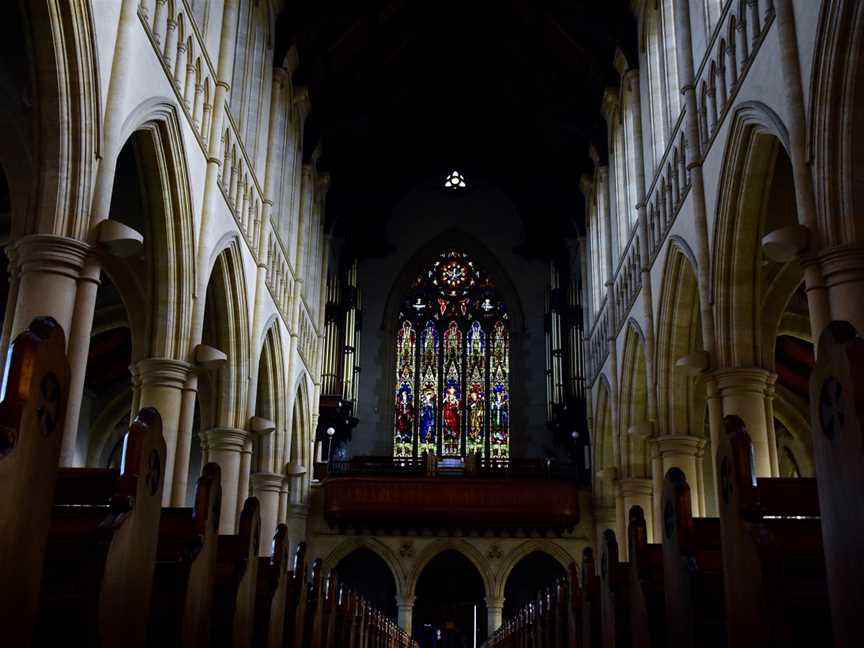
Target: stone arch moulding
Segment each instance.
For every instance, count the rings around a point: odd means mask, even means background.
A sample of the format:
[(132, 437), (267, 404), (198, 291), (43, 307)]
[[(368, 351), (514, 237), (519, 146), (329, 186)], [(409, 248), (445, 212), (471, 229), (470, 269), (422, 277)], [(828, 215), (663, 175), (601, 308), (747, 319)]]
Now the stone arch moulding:
[(406, 573), (399, 559), (387, 545), (374, 537), (356, 537), (344, 541), (336, 546), (324, 559), (324, 565), (326, 569), (336, 568), (341, 561), (356, 550), (366, 549), (378, 555), (388, 566), (395, 581), (397, 598), (401, 598), (406, 590), (407, 582)]
[(432, 559), (447, 550), (454, 550), (460, 553), (472, 562), (483, 580), (485, 595), (490, 597), (490, 592), (494, 592), (494, 580), (485, 565), (486, 559), (478, 549), (467, 540), (455, 539), (439, 539), (427, 546), (417, 557), (413, 570), (409, 573), (406, 583), (405, 595), (410, 597), (415, 595), (417, 583), (422, 572)]
[(558, 561), (566, 572), (575, 559), (569, 552), (558, 544), (549, 540), (532, 539), (520, 544), (512, 550), (500, 565), (495, 576), (493, 594), (495, 599), (503, 601), (507, 581), (512, 571), (521, 560), (532, 553), (539, 552), (545, 553)]
[[(713, 304), (716, 327), (718, 366), (762, 366), (763, 342), (761, 322), (765, 317), (766, 304), (758, 299), (758, 278), (761, 241), (766, 197), (765, 190), (769, 175), (775, 168), (778, 145), (788, 156), (789, 140), (787, 129), (778, 115), (768, 106), (759, 102), (748, 102), (737, 106), (724, 152), (722, 169), (717, 187), (717, 215), (714, 225), (711, 267), (710, 298)], [(782, 308), (775, 318), (779, 322)]]
[(146, 353), (154, 357), (185, 359), (189, 356), (193, 326), (193, 298), (196, 282), (194, 219), (186, 153), (175, 107), (159, 97), (142, 103), (131, 112), (122, 128), (123, 145), (136, 137), (135, 147), (148, 197), (146, 231), (142, 233), (152, 256), (151, 283), (146, 289), (152, 292), (150, 319)]
[(38, 142), (38, 180), (34, 185), (35, 191), (36, 219), (29, 224), (27, 233), (37, 232), (64, 235), (83, 240), (87, 238), (93, 186), (102, 137), (101, 89), (95, 28), (89, 2), (82, 0), (69, 0), (65, 2), (40, 2), (22, 3), (32, 32), (30, 40), (35, 50), (35, 77)]
[(809, 92), (807, 158), (813, 161), (814, 189), (818, 222), (823, 246), (828, 247), (861, 240), (864, 235), (864, 226), (860, 215), (864, 206), (864, 191), (861, 187), (860, 172), (864, 150), (864, 112), (861, 108), (864, 95), (864, 4), (856, 0), (834, 0), (822, 3), (815, 42)]
[(694, 326), (693, 318), (701, 318), (698, 283), (698, 268), (691, 250), (684, 240), (675, 236), (669, 243), (666, 256), (659, 304), (653, 381), (656, 386), (658, 407), (657, 417), (661, 432), (670, 433), (674, 430), (687, 430), (688, 404), (691, 400), (690, 387), (687, 377), (677, 370), (676, 363), (679, 358), (687, 354), (701, 349), (701, 327)]
[(251, 347), (246, 288), (244, 272), (236, 233), (215, 257), (208, 279), (207, 288), (213, 285), (215, 291), (209, 296), (206, 289), (203, 296), (206, 301), (211, 297), (219, 301), (200, 310), (216, 309), (214, 317), (225, 317), (225, 321), (217, 325), (219, 337), (216, 345), (229, 356), (226, 368), (218, 370), (221, 396), (222, 400), (216, 414), (218, 424), (245, 430), (247, 409), (249, 360)]

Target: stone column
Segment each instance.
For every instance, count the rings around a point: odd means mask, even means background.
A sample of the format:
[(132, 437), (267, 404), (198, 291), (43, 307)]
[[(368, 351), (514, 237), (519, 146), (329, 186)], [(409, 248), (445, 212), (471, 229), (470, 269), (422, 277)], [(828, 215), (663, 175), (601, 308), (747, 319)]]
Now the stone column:
[(653, 487), (651, 479), (643, 478), (628, 478), (619, 480), (618, 488), (623, 500), (624, 520), (624, 538), (619, 540), (619, 546), (628, 548), (623, 554), (626, 558), (629, 554), (629, 545), (627, 531), (629, 523), (629, 512), (632, 507), (638, 505), (643, 509), (648, 535), (648, 542), (654, 542), (654, 537), (652, 520), (653, 516)]
[(259, 556), (271, 556), (271, 542), (278, 522), (279, 510), (279, 498), (283, 480), (281, 475), (267, 472), (260, 472), (252, 475), (251, 479), (253, 494), (259, 500), (261, 524), (261, 538), (259, 546)]
[(667, 435), (656, 438), (656, 443), (661, 465), (662, 474), (665, 476), (669, 469), (676, 467), (683, 471), (691, 488), (691, 499), (693, 506), (693, 516), (700, 516), (704, 514), (701, 504), (704, 500), (702, 492), (703, 488), (703, 477), (700, 473), (700, 461), (706, 441), (699, 437), (680, 435)]
[(188, 487), (190, 454), (193, 431), (195, 405), (197, 398), (198, 375), (194, 372), (190, 372), (183, 387), (177, 435), (176, 454), (174, 465), (173, 487), (171, 494), (170, 506), (179, 507), (185, 506)]
[(279, 498), (278, 521), (281, 523), (287, 523), (290, 489), (289, 480), (282, 476), (282, 480), (279, 492)]
[(732, 414), (739, 416), (743, 420), (752, 441), (755, 456), (756, 474), (762, 477), (769, 477), (777, 474), (775, 468), (772, 464), (776, 464), (776, 446), (773, 452), (771, 447), (774, 443), (773, 420), (770, 433), (767, 418), (767, 402), (773, 393), (773, 386), (777, 375), (760, 368), (747, 368), (723, 369), (714, 372), (721, 401), (724, 416)]
[(412, 632), (412, 626), (413, 608), (416, 597), (412, 596), (400, 596), (396, 598), (398, 613), (398, 625), (410, 636)]
[[(864, 243), (859, 242), (835, 246), (821, 252), (817, 257), (827, 292), (831, 319), (850, 321), (859, 331), (864, 329), (864, 300), (860, 299), (864, 291)], [(813, 330), (813, 339), (817, 342), (820, 330)]]
[(207, 462), (215, 462), (221, 467), (221, 476), (222, 501), (219, 534), (235, 534), (237, 510), (237, 503), (240, 481), (241, 454), (244, 448), (247, 435), (247, 431), (234, 428), (219, 427), (210, 429), (202, 433), (202, 443)]
[(237, 511), (241, 510), (249, 494), (250, 486), (251, 469), (252, 443), (247, 432), (247, 437), (241, 452), (239, 479), (237, 493)]
[(487, 635), (491, 635), (495, 631), (500, 628), (503, 623), (503, 611), (504, 599), (500, 598), (486, 597), (485, 600), (487, 612)]
[(287, 517), (286, 521), (287, 529), (287, 535), (292, 552), (297, 547), (299, 543), (305, 541), (306, 537), (307, 523), (308, 514), (309, 510), (307, 505), (301, 504), (289, 504), (287, 508)]
[[(134, 399), (138, 408), (153, 407), (158, 411), (162, 419), (162, 429), (167, 451), (165, 470), (165, 480), (162, 497), (164, 506), (171, 505), (175, 461), (177, 456), (178, 434), (180, 420), (183, 389), (191, 368), (190, 363), (164, 358), (152, 358), (139, 361), (135, 366), (136, 381), (138, 385)], [(133, 418), (138, 410), (132, 412)]]
[(68, 341), (74, 312), (77, 282), (89, 250), (89, 245), (81, 241), (66, 237), (40, 234), (27, 236), (18, 240), (12, 248), (14, 256), (10, 255), (10, 260), (17, 259), (18, 284), (17, 297), (10, 339), (25, 329), (36, 316), (51, 316), (61, 325)]

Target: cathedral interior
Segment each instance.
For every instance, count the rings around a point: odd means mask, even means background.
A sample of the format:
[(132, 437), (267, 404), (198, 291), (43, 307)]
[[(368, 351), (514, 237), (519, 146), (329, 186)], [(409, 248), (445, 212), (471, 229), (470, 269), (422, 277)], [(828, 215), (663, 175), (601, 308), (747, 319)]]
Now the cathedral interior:
[(0, 646), (356, 648), (713, 648), (861, 646), (864, 608), (864, 45), (864, 0), (473, 0), (434, 2), (396, 0), (12, 0), (0, 4), (0, 524)]

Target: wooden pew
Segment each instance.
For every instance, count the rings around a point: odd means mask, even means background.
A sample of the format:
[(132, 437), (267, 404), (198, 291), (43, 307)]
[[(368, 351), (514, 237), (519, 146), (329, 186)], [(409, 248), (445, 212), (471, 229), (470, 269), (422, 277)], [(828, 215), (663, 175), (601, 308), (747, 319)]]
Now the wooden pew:
[(284, 612), (283, 636), (283, 644), (287, 647), (292, 647), (296, 645), (296, 637), (298, 629), (298, 618), (301, 622), (299, 627), (302, 628), (302, 622), (305, 618), (306, 544), (301, 542), (296, 548), (291, 572), (288, 576), (286, 586), (286, 604)]
[(124, 438), (121, 470), (61, 468), (58, 472), (41, 588), (40, 603), (34, 635), (34, 646), (50, 646), (74, 638), (80, 645), (144, 647), (149, 612), (166, 454), (161, 418), (154, 408), (145, 408), (138, 414)]
[(723, 648), (727, 646), (726, 636), (720, 518), (693, 518), (689, 486), (683, 472), (677, 468), (671, 468), (665, 477), (662, 503), (664, 535), (662, 542), (667, 639), (668, 645), (675, 648)]
[(633, 648), (664, 648), (666, 644), (666, 629), (663, 554), (662, 544), (648, 543), (647, 526), (643, 509), (639, 506), (633, 506), (629, 513), (628, 535), (629, 559), (630, 624)]
[(302, 639), (294, 646), (306, 648), (320, 648), (322, 632), (323, 600), (324, 581), (323, 576), (323, 561), (317, 557), (312, 564), (309, 581), (306, 590), (306, 603), (304, 628)]
[(277, 527), (272, 544), (272, 553), (270, 557), (260, 557), (258, 561), (253, 638), (253, 645), (257, 648), (276, 648), (281, 646), (289, 575), (288, 568), (289, 560), (287, 536), (287, 526), (280, 523)]
[(849, 322), (834, 321), (820, 335), (816, 367), (811, 374), (810, 397), (813, 441), (822, 523), (823, 538), (835, 644), (843, 648), (860, 645), (862, 611), (864, 607), (864, 561), (861, 556), (864, 543), (864, 338)]
[(237, 534), (222, 534), (218, 535), (216, 563), (213, 574), (213, 606), (211, 634), (211, 645), (215, 648), (249, 648), (252, 642), (257, 584), (258, 550), (260, 543), (260, 511), (258, 499), (250, 496), (245, 502), (240, 515)]
[(617, 540), (614, 531), (607, 529), (603, 535), (603, 545), (601, 559), (601, 608), (602, 644), (604, 648), (625, 648), (631, 645), (631, 634), (629, 610), (630, 593), (629, 564), (619, 561), (619, 553)]
[(753, 471), (753, 449), (742, 419), (728, 415), (724, 420), (724, 430), (718, 450), (717, 473), (720, 484), (719, 498), (728, 638), (730, 645), (742, 648), (780, 646), (786, 647), (832, 645), (830, 620), (816, 485), (814, 479), (756, 478)]
[(220, 468), (216, 463), (207, 463), (197, 483), (194, 508), (163, 508), (161, 513), (147, 645), (156, 648), (209, 648), (213, 589), (212, 584), (218, 546), (218, 529), (221, 500)]
[(338, 611), (338, 604), (340, 591), (340, 587), (337, 575), (335, 570), (331, 570), (327, 577), (324, 588), (324, 611), (322, 622), (322, 626), (321, 647), (337, 646), (335, 639)]
[(29, 646), (38, 603), (45, 546), (51, 515), (62, 436), (62, 427), (68, 396), (69, 368), (65, 353), (65, 336), (61, 327), (50, 317), (35, 319), (10, 345), (0, 404), (0, 527), (0, 623), (6, 643), (13, 646)]
[(602, 644), (602, 626), (601, 581), (596, 572), (594, 554), (592, 548), (584, 548), (582, 556), (581, 621), (582, 631), (582, 645), (588, 648), (600, 648)]

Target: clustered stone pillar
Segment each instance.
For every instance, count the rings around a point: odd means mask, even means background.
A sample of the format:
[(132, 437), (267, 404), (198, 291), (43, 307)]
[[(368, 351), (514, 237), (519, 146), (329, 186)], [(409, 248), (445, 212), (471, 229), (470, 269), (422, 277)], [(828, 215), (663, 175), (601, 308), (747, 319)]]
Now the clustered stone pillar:
[(412, 626), (413, 608), (416, 597), (412, 596), (401, 596), (396, 599), (398, 614), (397, 621), (399, 625), (407, 634), (411, 635), (412, 631)]
[(664, 435), (657, 438), (655, 443), (660, 466), (661, 473), (664, 477), (671, 468), (676, 467), (683, 471), (691, 489), (691, 498), (694, 516), (705, 516), (705, 491), (703, 467), (703, 458), (706, 441), (699, 437), (683, 435)]
[(760, 368), (717, 369), (714, 373), (724, 415), (737, 415), (743, 420), (752, 441), (755, 456), (756, 474), (762, 477), (776, 476), (779, 472), (773, 421), (773, 415), (769, 421), (769, 416), (773, 409), (772, 400), (776, 375)]
[(485, 600), (487, 612), (487, 634), (490, 635), (500, 628), (503, 623), (503, 608), (504, 602), (503, 598), (486, 597)]
[[(192, 366), (188, 362), (161, 358), (152, 358), (139, 361), (134, 368), (136, 391), (134, 398), (135, 409), (132, 416), (140, 409), (146, 407), (154, 407), (160, 414), (162, 421), (162, 430), (167, 449), (163, 493), (163, 505), (167, 506), (172, 503), (172, 490), (174, 486), (175, 463), (178, 459), (178, 425), (180, 418), (183, 389)], [(185, 482), (183, 488), (183, 496), (185, 500)], [(184, 465), (184, 471), (189, 469)]]
[(283, 481), (282, 475), (266, 472), (252, 474), (251, 479), (253, 494), (258, 499), (260, 506), (261, 534), (259, 548), (259, 555), (268, 557), (271, 553), (271, 541), (278, 522), (281, 490)]
[(645, 516), (648, 535), (648, 542), (654, 542), (654, 538), (652, 519), (653, 503), (652, 499), (653, 489), (652, 480), (645, 478), (627, 478), (618, 480), (618, 491), (624, 515), (624, 527), (625, 535), (619, 540), (619, 544), (623, 550), (624, 559), (628, 559), (629, 547), (627, 540), (626, 530), (629, 523), (629, 513), (632, 507), (637, 505), (641, 507)]
[(89, 245), (79, 240), (53, 235), (29, 235), (14, 243), (14, 253), (17, 260), (19, 280), (11, 338), (24, 330), (36, 316), (51, 316), (59, 323), (68, 339), (74, 311), (78, 279), (89, 251)]
[(306, 535), (307, 521), (309, 510), (307, 505), (303, 504), (288, 504), (287, 509), (287, 518), (286, 522), (289, 547), (296, 548), (299, 543), (305, 541)]
[(202, 435), (202, 443), (207, 462), (216, 462), (221, 468), (222, 501), (219, 533), (224, 534), (235, 534), (237, 511), (237, 504), (240, 482), (241, 456), (245, 446), (247, 431), (241, 429), (222, 427), (206, 430)]

